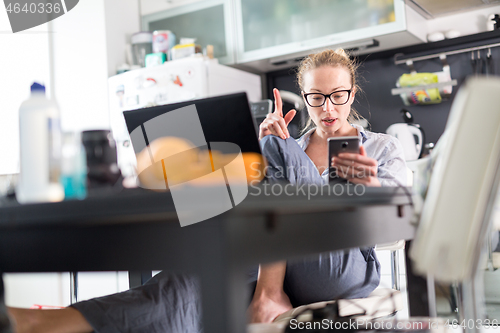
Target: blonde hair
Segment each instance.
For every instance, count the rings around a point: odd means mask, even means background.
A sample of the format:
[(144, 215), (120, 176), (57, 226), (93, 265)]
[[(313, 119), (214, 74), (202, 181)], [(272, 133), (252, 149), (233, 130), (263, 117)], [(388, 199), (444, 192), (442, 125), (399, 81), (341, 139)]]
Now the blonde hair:
[[(361, 90), (357, 83), (358, 76), (357, 72), (359, 65), (354, 59), (351, 59), (348, 53), (343, 49), (339, 48), (335, 50), (328, 49), (308, 56), (302, 60), (298, 68), (296, 76), (297, 78), (297, 82), (302, 92), (304, 91), (303, 87), (305, 82), (303, 82), (305, 73), (313, 69), (325, 66), (340, 67), (345, 68), (351, 76), (352, 90), (360, 93)], [(349, 124), (350, 123), (364, 119), (352, 106), (348, 119)], [(307, 122), (302, 132), (304, 132), (313, 127), (313, 122), (309, 116)]]

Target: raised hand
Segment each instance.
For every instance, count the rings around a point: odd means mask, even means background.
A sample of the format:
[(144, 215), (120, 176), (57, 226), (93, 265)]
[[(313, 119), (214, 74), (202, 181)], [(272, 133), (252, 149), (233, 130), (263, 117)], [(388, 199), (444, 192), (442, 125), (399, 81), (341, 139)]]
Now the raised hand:
[(282, 112), (283, 103), (278, 89), (274, 88), (273, 91), (275, 102), (275, 109), (273, 113), (269, 113), (266, 118), (261, 124), (259, 128), (259, 140), (267, 135), (272, 134), (280, 137), (283, 139), (290, 137), (290, 135), (287, 127), (288, 125), (294, 117), (296, 113), (295, 109), (290, 110), (283, 118), (283, 110)]

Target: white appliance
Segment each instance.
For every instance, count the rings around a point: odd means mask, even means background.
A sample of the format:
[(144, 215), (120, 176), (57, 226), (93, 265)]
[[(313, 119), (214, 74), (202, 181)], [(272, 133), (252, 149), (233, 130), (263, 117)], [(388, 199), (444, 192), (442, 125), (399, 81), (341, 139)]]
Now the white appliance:
[(416, 125), (404, 123), (398, 123), (390, 125), (386, 132), (386, 133), (397, 138), (401, 142), (403, 149), (406, 161), (412, 161), (416, 160), (420, 158), (423, 147), (423, 137), (422, 130), (418, 127)]
[(259, 75), (254, 74), (219, 64), (217, 59), (210, 59), (201, 55), (167, 62), (159, 66), (137, 69), (108, 78), (108, 83), (110, 122), (114, 138), (117, 142), (118, 164), (124, 176), (135, 175), (136, 160), (135, 156), (123, 115), (123, 111), (138, 109), (151, 106), (162, 105), (239, 92), (246, 92), (250, 102), (256, 102), (261, 100), (261, 79)]
[(414, 123), (413, 115), (407, 109), (402, 109), (400, 112), (405, 123), (397, 123), (390, 126), (386, 131), (386, 133), (395, 137), (399, 140), (402, 145), (406, 162), (418, 160), (422, 155), (422, 150), (423, 152), (425, 138), (423, 129), (419, 125)]

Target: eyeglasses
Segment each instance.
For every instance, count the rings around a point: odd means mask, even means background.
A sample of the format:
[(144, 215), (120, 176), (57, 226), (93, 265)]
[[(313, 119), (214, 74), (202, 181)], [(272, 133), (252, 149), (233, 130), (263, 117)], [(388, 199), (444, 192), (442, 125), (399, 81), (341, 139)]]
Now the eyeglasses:
[(333, 105), (343, 105), (347, 103), (350, 97), (351, 92), (352, 88), (348, 90), (341, 90), (330, 93), (332, 94), (327, 95), (319, 93), (308, 93), (303, 95), (308, 105), (312, 107), (319, 107), (323, 106), (325, 102), (327, 97), (329, 98)]

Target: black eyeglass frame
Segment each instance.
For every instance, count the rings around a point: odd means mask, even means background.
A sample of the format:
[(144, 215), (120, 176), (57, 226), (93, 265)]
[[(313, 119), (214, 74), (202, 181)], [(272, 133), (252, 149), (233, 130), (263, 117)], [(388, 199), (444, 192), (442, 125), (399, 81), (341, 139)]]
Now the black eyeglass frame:
[[(343, 105), (347, 103), (349, 101), (352, 90), (352, 87), (351, 89), (345, 90), (339, 90), (335, 91), (328, 95), (320, 93), (303, 93), (304, 98), (306, 103), (311, 107), (321, 107), (326, 103), (326, 99), (329, 98), (332, 104), (335, 105)], [(317, 106), (312, 106), (309, 102), (307, 98), (308, 95), (320, 95), (324, 96), (324, 100), (322, 104)], [(348, 94), (348, 96), (346, 102), (342, 103), (336, 103), (332, 100), (331, 96), (336, 93), (340, 93), (338, 92), (347, 92)]]

